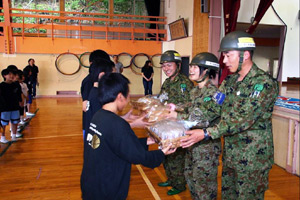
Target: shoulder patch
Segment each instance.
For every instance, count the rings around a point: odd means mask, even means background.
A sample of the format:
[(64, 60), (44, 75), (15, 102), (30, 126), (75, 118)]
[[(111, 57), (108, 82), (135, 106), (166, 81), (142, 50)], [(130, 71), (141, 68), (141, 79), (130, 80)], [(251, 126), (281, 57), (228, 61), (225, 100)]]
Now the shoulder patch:
[(219, 91), (218, 91), (213, 95), (213, 99), (217, 104), (222, 105), (225, 99), (226, 95), (223, 93)]

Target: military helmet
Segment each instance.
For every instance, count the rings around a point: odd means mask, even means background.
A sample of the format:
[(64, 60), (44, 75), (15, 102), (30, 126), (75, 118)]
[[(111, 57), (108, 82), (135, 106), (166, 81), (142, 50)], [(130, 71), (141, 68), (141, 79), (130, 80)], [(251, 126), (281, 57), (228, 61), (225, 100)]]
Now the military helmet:
[(180, 54), (176, 51), (172, 50), (169, 50), (165, 52), (161, 55), (160, 64), (167, 62), (173, 62), (180, 63), (182, 62)]
[(228, 33), (225, 37), (224, 36), (221, 42), (219, 51), (221, 52), (233, 50), (244, 51), (254, 50), (256, 46), (253, 38), (251, 35), (245, 32), (241, 31), (236, 31)]
[(191, 65), (198, 65), (198, 66), (206, 68), (216, 70), (216, 72), (219, 68), (219, 63), (218, 58), (213, 54), (208, 52), (204, 52), (196, 55), (192, 60), (190, 64)]

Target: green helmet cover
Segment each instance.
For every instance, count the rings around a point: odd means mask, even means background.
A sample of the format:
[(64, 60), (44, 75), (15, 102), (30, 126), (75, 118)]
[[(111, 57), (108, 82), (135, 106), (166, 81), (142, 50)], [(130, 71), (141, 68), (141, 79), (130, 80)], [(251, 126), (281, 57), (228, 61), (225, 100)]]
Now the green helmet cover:
[(180, 63), (182, 62), (180, 54), (176, 51), (172, 50), (169, 50), (165, 52), (161, 55), (160, 62), (160, 64), (167, 62), (173, 62)]
[(225, 37), (224, 36), (221, 42), (219, 51), (221, 52), (233, 50), (244, 51), (249, 51), (254, 50), (256, 46), (254, 40), (254, 38), (249, 34), (245, 32), (241, 31), (236, 31), (228, 33)]

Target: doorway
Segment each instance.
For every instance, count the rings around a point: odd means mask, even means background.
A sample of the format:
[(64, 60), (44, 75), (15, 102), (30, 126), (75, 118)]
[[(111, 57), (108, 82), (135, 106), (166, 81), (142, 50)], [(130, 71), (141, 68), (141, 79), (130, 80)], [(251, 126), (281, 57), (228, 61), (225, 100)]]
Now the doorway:
[(182, 64), (180, 72), (181, 73), (188, 77), (189, 77), (189, 62), (190, 58), (188, 57), (182, 57)]

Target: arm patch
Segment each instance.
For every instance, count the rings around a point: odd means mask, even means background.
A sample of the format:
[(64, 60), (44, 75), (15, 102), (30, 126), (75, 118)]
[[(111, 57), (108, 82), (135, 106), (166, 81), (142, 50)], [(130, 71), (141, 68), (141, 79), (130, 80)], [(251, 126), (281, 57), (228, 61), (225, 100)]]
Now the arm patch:
[(218, 91), (219, 92), (217, 92), (213, 95), (213, 99), (217, 104), (222, 105), (225, 99), (226, 95), (225, 94)]

